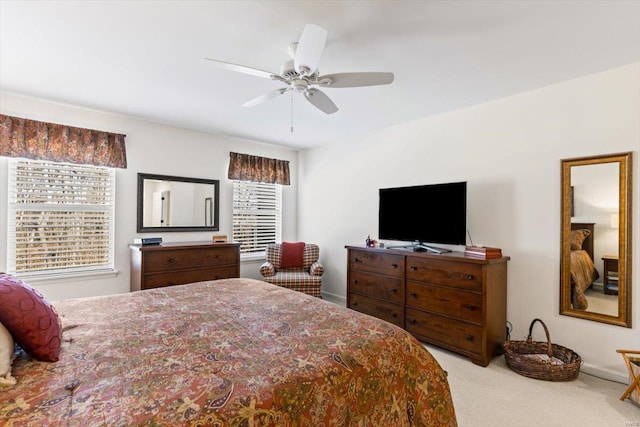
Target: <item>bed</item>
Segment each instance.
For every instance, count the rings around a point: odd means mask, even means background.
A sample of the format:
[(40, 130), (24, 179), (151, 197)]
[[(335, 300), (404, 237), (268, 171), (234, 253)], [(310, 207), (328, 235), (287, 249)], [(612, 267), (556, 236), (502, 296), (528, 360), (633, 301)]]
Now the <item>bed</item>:
[(572, 305), (574, 309), (585, 310), (588, 308), (588, 301), (585, 295), (585, 291), (599, 278), (599, 274), (596, 269), (593, 261), (594, 253), (594, 223), (571, 223), (571, 235), (570, 240), (571, 248), (570, 255), (572, 298)]
[(115, 295), (61, 301), (53, 304), (61, 320), (62, 340), (58, 362), (40, 362), (19, 350), (13, 364), (13, 376), (18, 380), (15, 386), (0, 390), (0, 419), (8, 426), (130, 426), (134, 425), (261, 426), (456, 426), (456, 418), (446, 373), (426, 349), (406, 331), (389, 323), (310, 296), (251, 279), (225, 279)]

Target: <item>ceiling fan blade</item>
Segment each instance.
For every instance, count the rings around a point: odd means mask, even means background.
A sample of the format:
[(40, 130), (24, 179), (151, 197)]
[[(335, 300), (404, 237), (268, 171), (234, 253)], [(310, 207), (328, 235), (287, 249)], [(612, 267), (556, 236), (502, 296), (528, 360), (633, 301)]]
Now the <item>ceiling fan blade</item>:
[(317, 89), (310, 89), (304, 93), (305, 98), (313, 105), (322, 111), (327, 114), (332, 114), (338, 111), (338, 107), (331, 100), (326, 94)]
[(257, 69), (253, 68), (230, 63), (213, 59), (208, 58), (204, 58), (205, 60), (213, 62), (217, 66), (221, 68), (242, 73), (264, 78), (271, 79), (274, 74), (267, 71)]
[(268, 92), (253, 99), (243, 104), (243, 107), (253, 107), (275, 98), (280, 95), (284, 94), (284, 93), (290, 89), (288, 88), (280, 88), (273, 91)]
[(319, 26), (311, 24), (306, 24), (298, 43), (294, 59), (294, 67), (297, 72), (304, 75), (310, 75), (314, 73), (318, 67), (326, 43), (327, 35), (327, 30)]
[[(389, 84), (394, 81), (394, 74), (389, 72), (356, 72), (352, 73), (339, 73), (326, 75), (318, 77), (319, 86), (333, 88), (340, 88), (357, 87), (383, 85)], [(328, 79), (330, 82), (323, 82)]]

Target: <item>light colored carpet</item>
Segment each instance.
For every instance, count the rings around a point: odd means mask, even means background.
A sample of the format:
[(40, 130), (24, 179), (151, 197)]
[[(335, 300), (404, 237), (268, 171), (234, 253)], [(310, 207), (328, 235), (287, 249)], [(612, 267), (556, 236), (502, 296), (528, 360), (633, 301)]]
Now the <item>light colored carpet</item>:
[[(577, 380), (568, 382), (554, 382), (531, 379), (519, 375), (507, 368), (504, 356), (497, 357), (485, 368), (472, 364), (469, 359), (430, 345), (425, 345), (447, 372), (458, 421), (459, 427), (574, 427), (617, 427), (640, 426), (640, 406), (629, 400), (622, 401), (618, 400), (627, 386), (588, 375), (581, 372)], [(621, 357), (620, 363), (624, 363)]]
[(605, 295), (604, 293), (589, 289), (585, 292), (585, 296), (588, 302), (588, 312), (600, 313), (618, 317), (618, 295)]

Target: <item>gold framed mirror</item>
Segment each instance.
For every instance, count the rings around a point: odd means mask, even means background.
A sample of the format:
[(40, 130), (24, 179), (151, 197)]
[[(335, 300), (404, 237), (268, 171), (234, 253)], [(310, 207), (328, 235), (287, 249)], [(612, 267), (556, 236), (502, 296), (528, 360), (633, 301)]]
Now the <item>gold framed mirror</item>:
[(631, 247), (632, 177), (632, 152), (621, 153), (561, 160), (561, 257), (560, 280), (560, 314), (627, 327), (631, 327), (632, 288), (631, 283)]

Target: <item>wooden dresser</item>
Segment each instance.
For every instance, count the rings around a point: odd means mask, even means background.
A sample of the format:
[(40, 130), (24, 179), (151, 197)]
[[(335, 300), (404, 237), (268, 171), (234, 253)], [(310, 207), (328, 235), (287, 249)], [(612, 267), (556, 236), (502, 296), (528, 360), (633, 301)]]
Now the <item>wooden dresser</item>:
[(347, 307), (382, 319), (404, 328), (421, 341), (439, 346), (469, 357), (473, 363), (486, 367), (495, 355), (500, 354), (506, 337), (506, 285), (508, 257), (488, 260), (465, 257), (463, 253), (434, 254), (398, 249), (369, 248), (356, 246), (346, 246), (348, 254), (347, 289)]
[(165, 243), (158, 245), (130, 245), (131, 255), (131, 271), (130, 286), (132, 291), (176, 285), (208, 280), (239, 277), (240, 271), (240, 243), (213, 244), (209, 242), (186, 242), (184, 243)]

